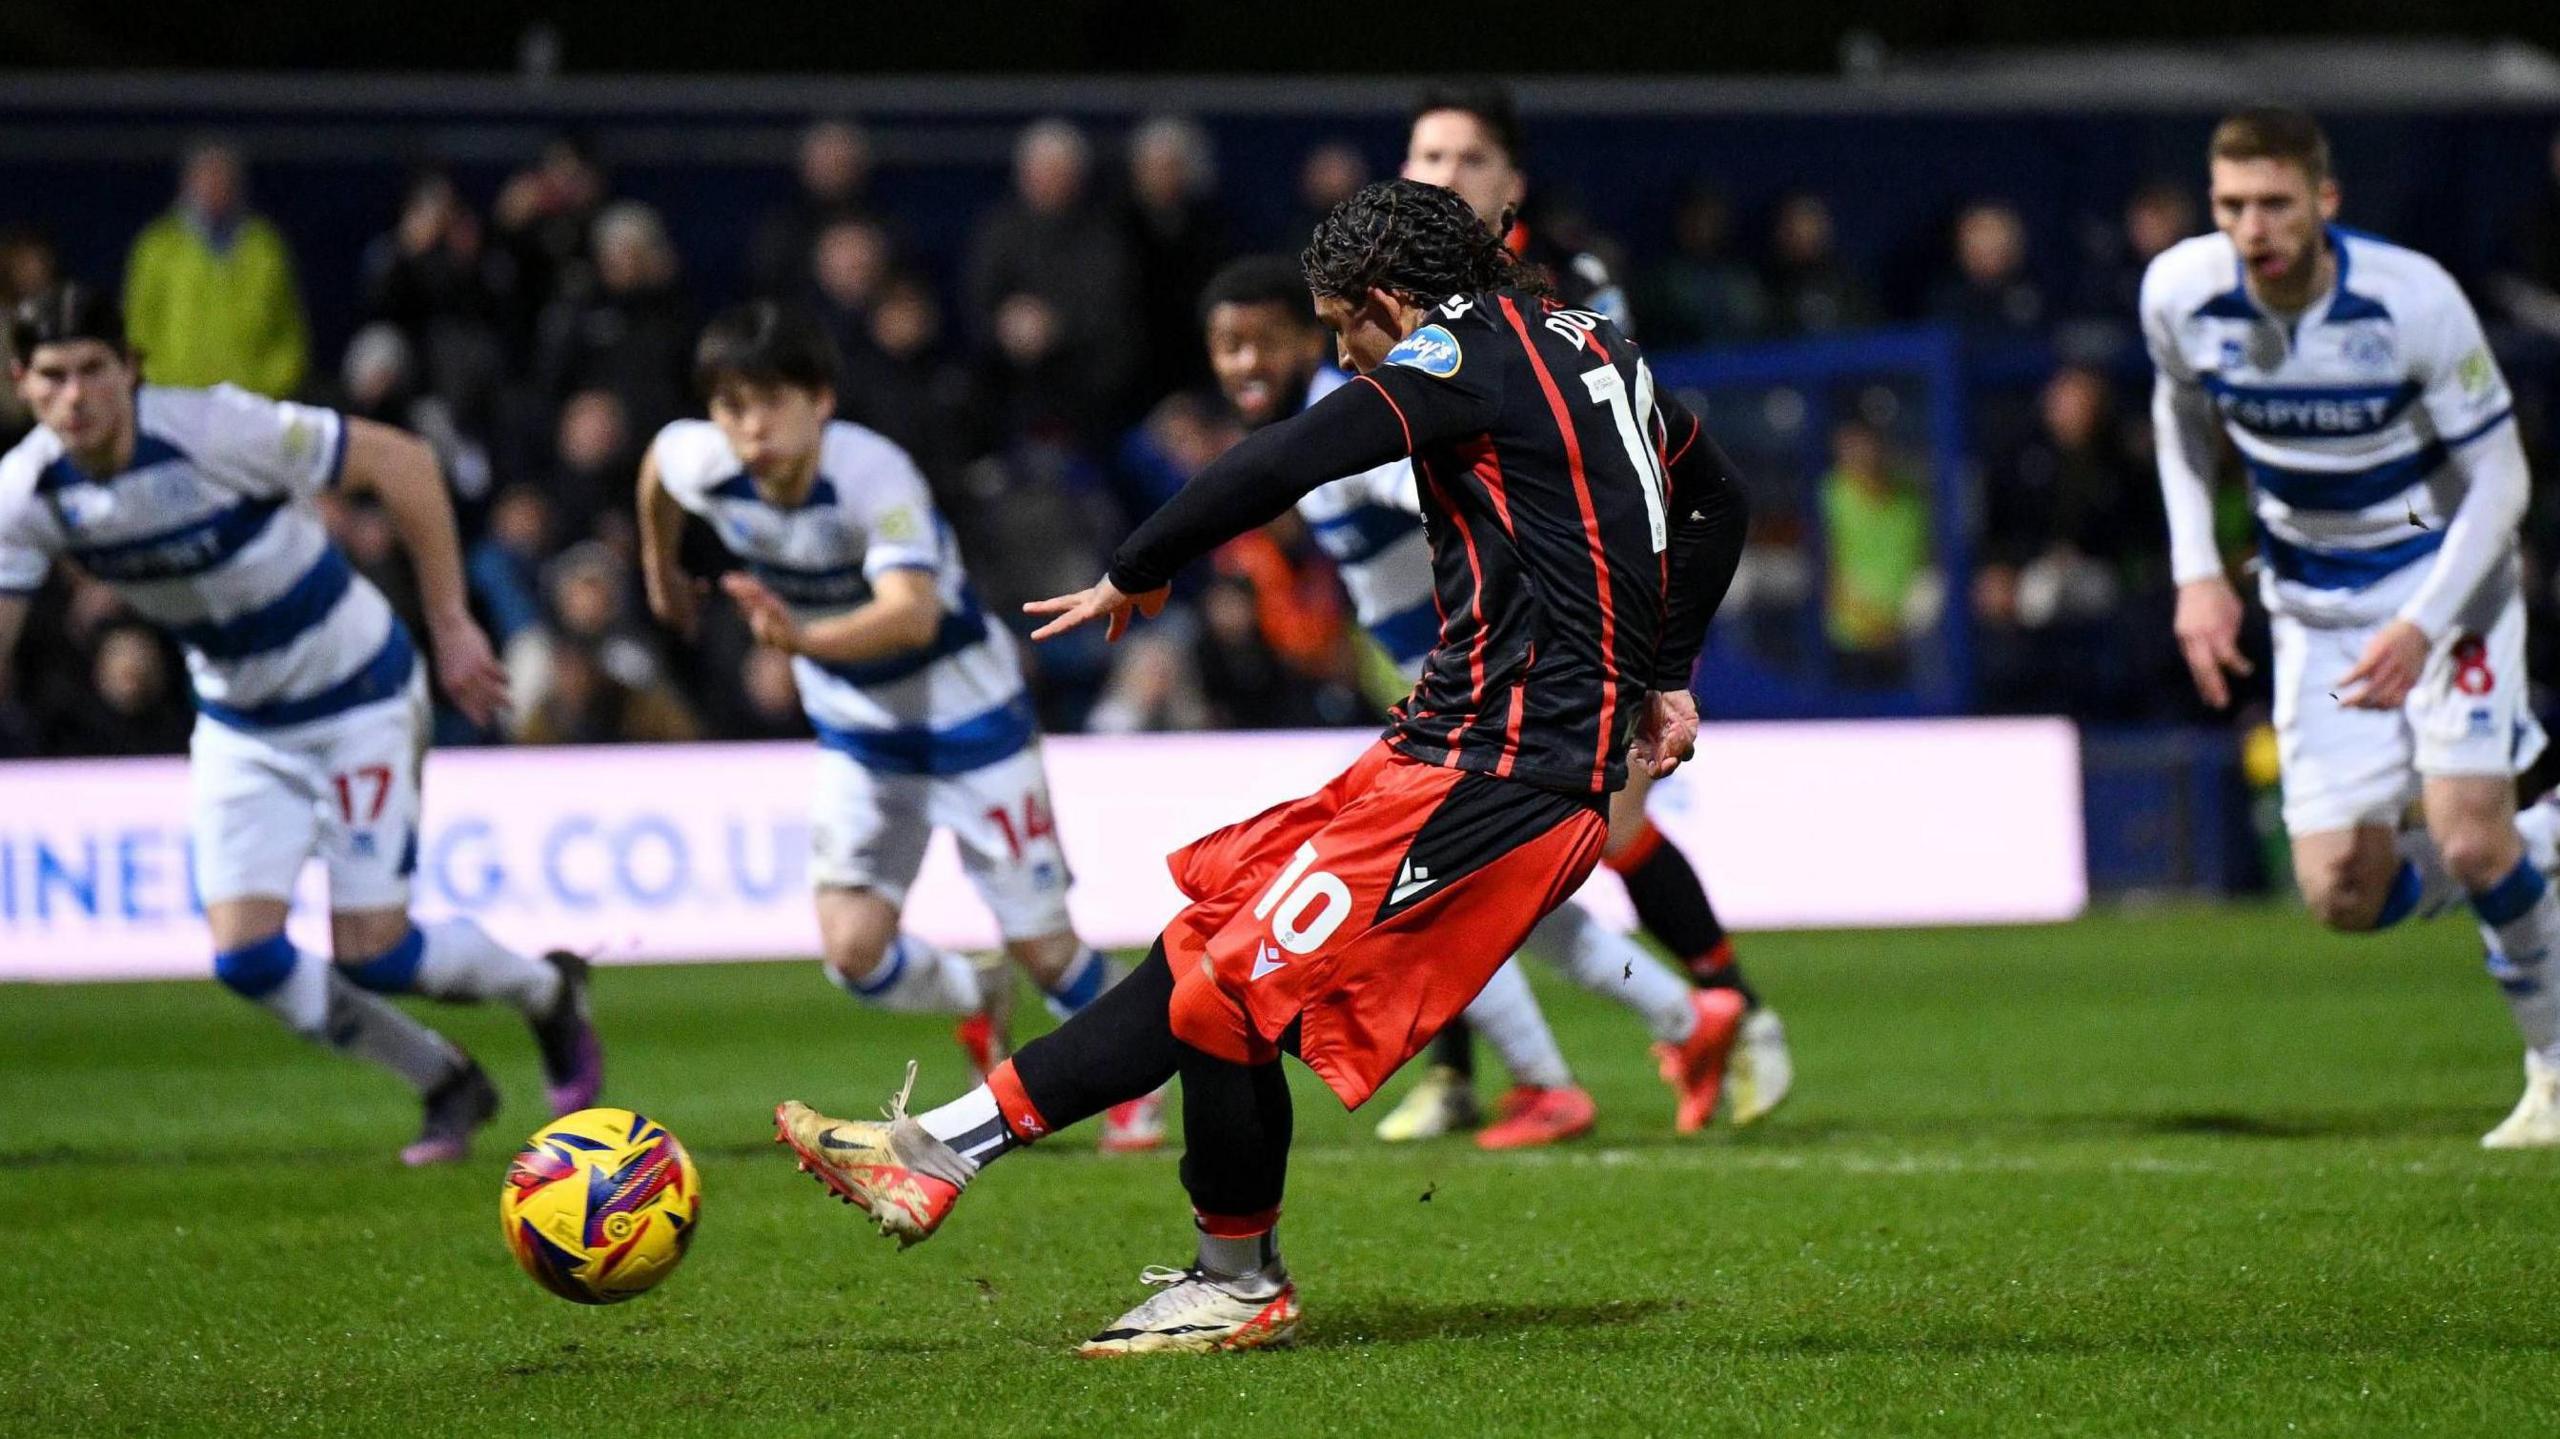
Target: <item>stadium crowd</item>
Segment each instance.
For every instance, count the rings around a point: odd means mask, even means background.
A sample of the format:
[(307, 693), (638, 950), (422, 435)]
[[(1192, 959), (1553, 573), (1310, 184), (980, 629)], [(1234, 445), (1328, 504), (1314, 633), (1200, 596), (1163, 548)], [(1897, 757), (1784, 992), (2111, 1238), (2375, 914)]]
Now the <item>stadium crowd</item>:
[[(417, 431), (441, 457), (463, 527), (471, 590), (516, 688), (503, 734), (440, 716), (445, 742), (581, 743), (804, 734), (786, 661), (756, 647), (724, 604), (689, 648), (655, 631), (638, 603), (632, 487), (638, 456), (660, 424), (691, 412), (690, 348), (709, 309), (747, 295), (805, 302), (834, 335), (845, 366), (840, 411), (905, 445), (933, 484), (991, 612), (1088, 583), (1122, 533), (1240, 434), (1208, 380), (1194, 297), (1221, 262), (1256, 248), (1295, 253), (1314, 217), (1383, 168), (1343, 142), (1311, 149), (1297, 178), (1301, 215), (1279, 234), (1246, 234), (1221, 203), (1208, 136), (1183, 118), (1155, 118), (1108, 142), (1063, 119), (1031, 123), (1015, 140), (1009, 193), (983, 216), (958, 267), (931, 265), (874, 196), (872, 144), (856, 123), (820, 119), (800, 137), (793, 198), (757, 219), (742, 274), (694, 271), (651, 206), (622, 195), (588, 146), (563, 136), (484, 197), (423, 170), (377, 234), (298, 254), (258, 211), (250, 159), (221, 139), (188, 148), (170, 208), (135, 236), (121, 283), (149, 378), (312, 398)], [(1739, 443), (1755, 492), (1755, 539), (1723, 621), (1728, 642), (1874, 689), (1904, 684), (1949, 603), (1967, 606), (1978, 658), (1977, 707), (2133, 723), (2192, 713), (2168, 631), (2169, 590), (2133, 308), (2147, 260), (2204, 224), (2191, 176), (2144, 185), (2065, 257), (2032, 256), (2024, 217), (1997, 197), (1961, 206), (1925, 268), (1894, 275), (1843, 256), (1825, 196), (1808, 190), (1746, 209), (1705, 183), (1683, 196), (1667, 235), (1612, 238), (1533, 192), (1529, 222), (1625, 276), (1637, 332), (1655, 354), (1931, 320), (2040, 358), (1970, 396), (1972, 453), (1956, 485), (1941, 485), (1889, 390), (1830, 405), (1827, 469)], [(1355, 631), (1328, 565), (1293, 517), (1229, 546), (1142, 642), (1115, 653), (1078, 637), (1030, 655), (1043, 720), (1055, 731), (1294, 726), (1372, 720), (1400, 688)], [(0, 756), (165, 753), (184, 749), (190, 705), (178, 655), (99, 586), (59, 573), (37, 602), (13, 703), (0, 707)], [(2512, 334), (2560, 342), (2560, 140), (2507, 270), (2466, 280)], [(365, 321), (335, 356), (313, 353), (295, 273), (324, 264), (360, 274)], [(338, 504), (331, 518), (352, 560), (414, 614), (415, 588), (383, 514)], [(0, 303), (51, 284), (60, 263), (40, 228), (0, 230)], [(1960, 495), (1975, 556), (1965, 594), (1948, 593), (1934, 506)], [(2518, 383), (2531, 451), (2544, 460), (2559, 386)], [(2538, 559), (2531, 584), (2538, 645), (2560, 641), (2551, 570)], [(2560, 511), (2542, 501), (2526, 527), (2537, 556), (2560, 555)], [(0, 443), (27, 425), (13, 398), (0, 398)], [(2247, 531), (2235, 493), (2225, 515), (2235, 550)], [(1708, 403), (1710, 422), (1771, 403)]]

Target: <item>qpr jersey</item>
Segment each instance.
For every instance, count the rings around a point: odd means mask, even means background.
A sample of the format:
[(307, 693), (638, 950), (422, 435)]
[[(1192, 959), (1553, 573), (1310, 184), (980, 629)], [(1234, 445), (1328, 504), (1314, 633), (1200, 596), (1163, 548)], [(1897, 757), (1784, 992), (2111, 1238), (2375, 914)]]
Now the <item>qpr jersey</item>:
[[(1411, 461), (1402, 460), (1324, 484), (1302, 498), (1296, 506), (1317, 544), (1334, 563), (1353, 604), (1355, 617), (1409, 678), (1438, 641), (1440, 627), (1428, 541), (1422, 524)], [(1309, 384), (1308, 405), (1349, 380), (1341, 371), (1325, 366)]]
[(1003, 626), (987, 617), (962, 567), (952, 536), (933, 506), (923, 479), (904, 450), (874, 431), (840, 420), (826, 425), (811, 490), (799, 505), (781, 508), (765, 500), (715, 424), (688, 420), (670, 424), (654, 440), (653, 452), (662, 488), (684, 508), (704, 519), (744, 567), (807, 621), (844, 613), (870, 600), (873, 582), (893, 570), (918, 570), (933, 578), (944, 611), (934, 641), (918, 650), (861, 664), (828, 664), (797, 655), (792, 663), (805, 710), (822, 743), (881, 773), (939, 775), (963, 773), (1010, 757), (1032, 743), (1034, 726), (1014, 642)]
[[(2290, 324), (2261, 311), (2246, 289), (2236, 247), (2220, 234), (2187, 239), (2153, 260), (2141, 289), (2142, 324), (2153, 362), (2171, 382), (2201, 390), (2248, 472), (2263, 561), (2262, 583), (2270, 609), (2317, 623), (2354, 625), (2390, 617), (2421, 584), (2465, 488), (2452, 454), (2512, 422), (2512, 400), (2470, 303), (2443, 268), (2425, 255), (2359, 232), (2333, 226), (2328, 233), (2338, 270), (2335, 287)], [(2513, 558), (2498, 572), (2513, 582)]]
[(199, 712), (234, 727), (262, 730), (312, 722), (400, 694), (416, 668), (415, 647), (382, 595), (355, 571), (330, 538), (312, 499), (337, 481), (345, 455), (345, 420), (332, 410), (273, 401), (227, 385), (202, 390), (143, 385), (136, 396), (134, 453), (124, 470), (103, 476), (85, 472), (50, 431), (39, 428), (0, 460), (0, 592), (29, 592), (41, 585), (53, 560), (65, 559), (113, 587), (132, 608), (184, 645)]

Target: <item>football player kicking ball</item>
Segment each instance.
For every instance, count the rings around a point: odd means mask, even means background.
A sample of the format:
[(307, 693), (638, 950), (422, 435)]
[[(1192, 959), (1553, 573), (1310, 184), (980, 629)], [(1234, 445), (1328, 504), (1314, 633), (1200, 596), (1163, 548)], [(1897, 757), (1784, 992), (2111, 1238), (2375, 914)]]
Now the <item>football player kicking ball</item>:
[[(814, 900), (828, 975), (853, 998), (888, 1010), (960, 1015), (959, 1042), (982, 1077), (1005, 1056), (1012, 979), (901, 930), (901, 910), (936, 827), (953, 832), (969, 877), (996, 919), (1007, 949), (1062, 1019), (1090, 1005), (1111, 983), (1110, 963), (1078, 939), (1066, 909), (1071, 876), (1055, 831), (1036, 728), (1012, 636), (983, 613), (920, 474), (903, 450), (876, 432), (833, 418), (838, 371), (832, 344), (812, 317), (767, 301), (732, 308), (707, 325), (696, 350), (696, 379), (712, 419), (670, 423), (654, 440), (638, 479), (643, 565), (649, 606), (660, 621), (689, 636), (696, 622), (696, 589), (678, 565), (684, 513), (699, 514), (746, 567), (722, 581), (759, 642), (786, 653), (820, 748), (812, 804)], [(1133, 1095), (1106, 1115), (1099, 1144), (1109, 1151), (1144, 1150), (1162, 1143), (1161, 1095)]]
[[(468, 610), (453, 520), (439, 467), (422, 441), (385, 426), (222, 386), (203, 391), (141, 385), (119, 311), (107, 296), (70, 284), (26, 301), (9, 321), (13, 381), (40, 426), (0, 462), (0, 674), (4, 676), (32, 594), (57, 558), (76, 564), (185, 646), (199, 715), (190, 741), (194, 878), (213, 938), (216, 979), (308, 1039), (392, 1070), (422, 1094), (425, 1123), (401, 1157), (413, 1165), (459, 1160), (498, 1106), (496, 1088), (464, 1051), (377, 996), (410, 992), (462, 1003), (494, 998), (517, 1008), (533, 1026), (555, 1114), (590, 1106), (601, 1088), (602, 1054), (586, 1015), (586, 965), (566, 952), (531, 960), (500, 946), (467, 917), (416, 925), (407, 914), (429, 722), (427, 681), (407, 629), (330, 540), (314, 499), (327, 490), (376, 495), (407, 548), (423, 598), (437, 674), (457, 706), (484, 725), (503, 704), (507, 680)], [(333, 964), (298, 951), (284, 933), (290, 893), (315, 850), (328, 870)]]
[[(2466, 892), (2488, 949), (2488, 965), (2525, 1040), (2526, 1091), (2510, 1116), (2482, 1139), (2488, 1147), (2560, 1146), (2560, 901), (2550, 889), (2552, 811), (2546, 803), (2517, 816), (2513, 783), (2545, 741), (2526, 697), (2525, 619), (2515, 538), (2530, 486), (2508, 392), (2466, 297), (2437, 263), (2413, 251), (2329, 224), (2339, 203), (2324, 135), (2307, 114), (2269, 109), (2235, 113), (2217, 128), (2209, 149), (2211, 203), (2220, 233), (2176, 244), (2152, 262), (2141, 291), (2142, 322), (2158, 374), (2153, 409), (2178, 589), (2176, 633), (2200, 693), (2216, 707), (2228, 702), (2225, 672), (2247, 673), (2236, 642), (2242, 613), (2215, 542), (2209, 484), (2217, 429), (2229, 438), (2251, 476), (2274, 644), (2275, 718), (2295, 870), (2312, 913), (2337, 931), (2382, 930)], [(2413, 798), (2423, 809), (2424, 831), (2399, 829)]]
[(1686, 676), (1741, 550), (1735, 491), (1687, 410), (1656, 394), (1639, 352), (1602, 315), (1560, 308), (1451, 191), (1401, 180), (1369, 186), (1327, 214), (1303, 259), (1319, 311), (1360, 379), (1241, 441), (1138, 529), (1094, 587), (1028, 607), (1052, 618), (1035, 639), (1101, 620), (1116, 638), (1135, 612), (1153, 613), (1180, 567), (1286, 510), (1319, 484), (1410, 456), (1418, 473), (1443, 625), (1417, 685), (1377, 745), (1321, 790), (1204, 837), (1171, 857), (1176, 882), (1191, 899), (1132, 977), (947, 1105), (910, 1117), (902, 1091), (886, 1123), (833, 1120), (793, 1100), (777, 1107), (777, 1134), (828, 1187), (909, 1244), (931, 1236), (982, 1169), (1015, 1148), (1181, 1075), (1186, 1151), (1181, 1168), (1199, 1236), (1195, 1263), (1141, 1276), (1161, 1291), (1086, 1341), (1086, 1354), (1257, 1348), (1289, 1339), (1300, 1305), (1276, 1238), (1293, 1121), (1280, 1055), (1293, 1052), (1353, 1108), (1469, 1002), (1536, 924), (1584, 882), (1606, 840), (1605, 802), (1632, 764), (1668, 774), (1693, 744), (1697, 722)]
[[(1360, 623), (1411, 682), (1417, 680), (1442, 627), (1412, 464), (1400, 459), (1372, 471), (1325, 483), (1298, 501), (1297, 509), (1320, 547), (1334, 560)], [(1349, 381), (1325, 362), (1331, 344), (1296, 262), (1267, 255), (1237, 261), (1212, 278), (1200, 304), (1213, 372), (1245, 425), (1256, 430), (1294, 414)], [(1576, 903), (1552, 911), (1531, 930), (1524, 952), (1545, 960), (1585, 989), (1634, 1008), (1661, 1047), (1679, 1100), (1674, 1119), (1686, 1133), (1712, 1113), (1724, 1025), (1721, 1011), (1641, 946), (1599, 924)], [(1576, 1082), (1518, 963), (1505, 963), (1463, 1013), (1464, 1022), (1486, 1038), (1515, 1081), (1494, 1121), (1475, 1135), (1480, 1148), (1500, 1150), (1554, 1143), (1590, 1131), (1596, 1120), (1595, 1102)], [(1380, 1131), (1397, 1140), (1442, 1132), (1474, 1099), (1462, 1077), (1441, 1097), (1399, 1106)], [(1448, 1050), (1445, 1031), (1433, 1053)]]
[[(1652, 824), (1645, 810), (1653, 779), (1638, 767), (1610, 801), (1610, 833), (1601, 861), (1621, 877), (1641, 927), (1682, 962), (1695, 987), (1695, 1023), (1675, 1042), (1655, 1023), (1662, 1077), (1680, 1093), (1674, 1124), (1684, 1134), (1706, 1126), (1723, 1095), (1731, 1122), (1747, 1126), (1777, 1108), (1793, 1088), (1792, 1060), (1783, 1025), (1748, 983), (1698, 874), (1685, 855)], [(1564, 304), (1604, 314), (1626, 335), (1636, 333), (1621, 289), (1600, 257), (1554, 244), (1518, 219), (1528, 185), (1521, 163), (1525, 135), (1508, 91), (1488, 86), (1426, 92), (1413, 109), (1403, 177), (1453, 189), (1514, 254), (1549, 279)], [(1389, 1141), (1424, 1138), (1477, 1123), (1469, 1027), (1484, 1027), (1520, 1085), (1540, 1083), (1510, 1058), (1518, 1043), (1503, 1036), (1544, 1028), (1544, 1019), (1519, 1007), (1530, 991), (1515, 973), (1496, 982), (1433, 1046), (1431, 1067), (1377, 1129)], [(1562, 1096), (1533, 1097), (1515, 1088), (1492, 1134), (1514, 1131), (1517, 1116), (1552, 1108)], [(1648, 1013), (1675, 1013), (1630, 994)]]

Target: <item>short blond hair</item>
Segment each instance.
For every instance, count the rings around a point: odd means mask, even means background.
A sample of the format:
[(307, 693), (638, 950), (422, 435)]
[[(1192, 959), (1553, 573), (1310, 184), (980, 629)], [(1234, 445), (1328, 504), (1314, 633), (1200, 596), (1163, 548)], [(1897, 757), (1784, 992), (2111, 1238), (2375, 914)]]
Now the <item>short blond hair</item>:
[(2299, 165), (2315, 186), (2331, 177), (2330, 143), (2317, 121), (2307, 112), (2287, 107), (2265, 106), (2240, 110), (2225, 117), (2216, 127), (2208, 148), (2208, 160), (2272, 160)]

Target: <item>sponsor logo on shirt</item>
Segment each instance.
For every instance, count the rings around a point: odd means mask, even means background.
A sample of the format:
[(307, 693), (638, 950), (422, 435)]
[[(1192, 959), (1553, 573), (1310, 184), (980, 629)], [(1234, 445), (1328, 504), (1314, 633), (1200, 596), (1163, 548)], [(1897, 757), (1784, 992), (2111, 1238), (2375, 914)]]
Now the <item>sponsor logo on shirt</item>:
[(2219, 397), (2219, 405), (2225, 416), (2253, 431), (2271, 434), (2366, 434), (2380, 427), (2390, 415), (2391, 399), (2387, 396), (2348, 398), (2299, 398), (2229, 394)]
[(1463, 355), (1457, 339), (1441, 325), (1433, 324), (1414, 331), (1390, 351), (1385, 358), (1385, 363), (1413, 368), (1439, 378), (1447, 378), (1458, 372), (1463, 362)]

